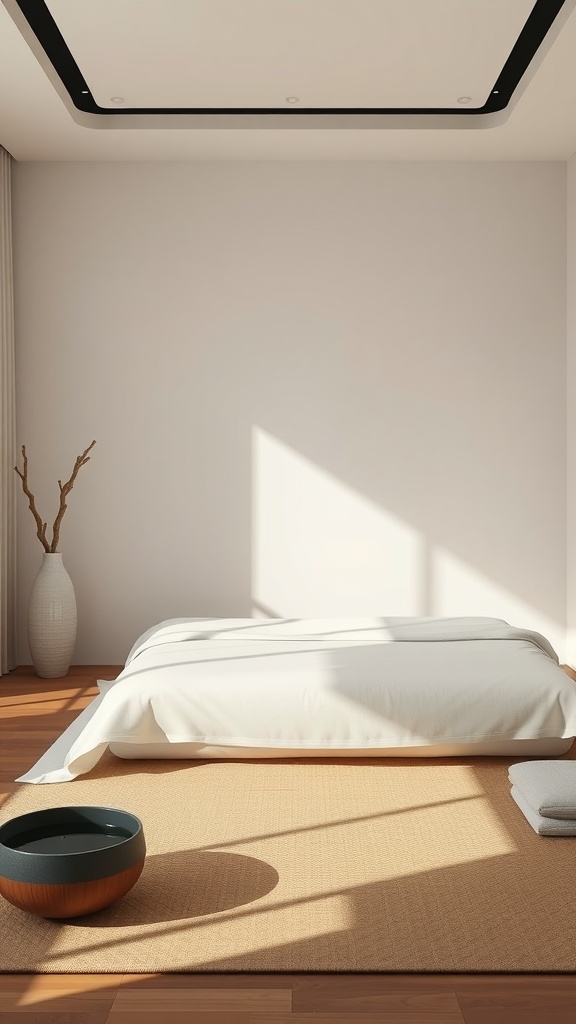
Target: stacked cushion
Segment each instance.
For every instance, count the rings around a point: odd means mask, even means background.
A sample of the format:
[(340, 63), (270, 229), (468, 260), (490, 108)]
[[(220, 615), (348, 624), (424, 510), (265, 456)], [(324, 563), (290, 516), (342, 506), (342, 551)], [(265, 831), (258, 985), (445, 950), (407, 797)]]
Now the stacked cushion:
[(509, 769), (509, 779), (512, 784), (511, 795), (537, 834), (549, 836), (565, 836), (576, 835), (576, 761), (551, 761), (529, 761), (511, 765)]

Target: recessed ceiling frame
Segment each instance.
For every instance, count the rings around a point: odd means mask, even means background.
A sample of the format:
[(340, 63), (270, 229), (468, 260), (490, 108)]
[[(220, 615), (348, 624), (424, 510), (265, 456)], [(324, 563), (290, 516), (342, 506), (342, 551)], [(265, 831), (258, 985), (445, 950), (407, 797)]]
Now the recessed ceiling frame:
[(44, 0), (1, 0), (69, 111), (74, 121), (85, 127), (100, 129), (162, 128), (205, 129), (386, 129), (420, 129), (491, 128), (504, 123), (576, 6), (576, 0), (537, 0), (483, 106), (475, 109), (430, 107), (406, 108), (311, 108), (298, 110), (279, 108), (240, 108), (140, 107), (111, 109), (97, 104), (64, 38)]

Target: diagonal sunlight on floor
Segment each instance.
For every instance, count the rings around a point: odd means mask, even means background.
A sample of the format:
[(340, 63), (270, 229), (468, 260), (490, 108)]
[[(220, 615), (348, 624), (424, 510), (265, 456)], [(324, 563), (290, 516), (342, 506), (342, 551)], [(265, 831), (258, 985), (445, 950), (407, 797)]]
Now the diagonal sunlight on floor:
[[(119, 974), (101, 975), (54, 975), (50, 976), (45, 974), (28, 977), (25, 989), (19, 995), (16, 1004), (18, 1008), (44, 1004), (53, 999), (60, 999), (65, 996), (70, 997), (77, 993), (96, 992), (108, 988), (116, 988), (119, 983)], [(17, 981), (19, 976), (15, 976)], [(51, 1006), (47, 1006), (48, 1011)]]
[(17, 718), (25, 718), (41, 714), (43, 718), (52, 714), (80, 710), (84, 709), (99, 692), (94, 684), (81, 687), (77, 687), (71, 692), (70, 688), (60, 691), (51, 691), (47, 693), (37, 692), (21, 695), (16, 698), (11, 696), (4, 697), (0, 696), (0, 712), (2, 719)]
[[(174, 844), (154, 843), (139, 888), (111, 913), (108, 923), (129, 926), (129, 938), (117, 936), (108, 927), (98, 934), (98, 919), (87, 929), (77, 927), (75, 942), (78, 953), (92, 953), (119, 945), (146, 946), (154, 939), (142, 926), (145, 921), (155, 921), (155, 934), (190, 933), (201, 946), (200, 933), (206, 932), (208, 946), (215, 946), (214, 961), (219, 960), (229, 947), (240, 957), (261, 949), (261, 932), (276, 932), (280, 938), (278, 944), (297, 944), (348, 931), (357, 925), (353, 902), (348, 897), (360, 888), (375, 885), (377, 893), (391, 884), (395, 889), (411, 877), (441, 874), (467, 864), (482, 863), (514, 854), (516, 846), (490, 806), (470, 766), (460, 764), (456, 782), (452, 773), (452, 798), (439, 803), (420, 800), (418, 765), (412, 773), (413, 806), (406, 805), (406, 784), (393, 809), (372, 817), (369, 830), (365, 819), (338, 821), (331, 817), (339, 798), (325, 791), (319, 804), (309, 814), (304, 806), (295, 807), (291, 793), (276, 792), (280, 818), (287, 814), (302, 823), (295, 829), (258, 833), (257, 851), (250, 836), (239, 837), (234, 843), (207, 843), (204, 849), (233, 849), (236, 856), (245, 850), (280, 869), (279, 883), (268, 895), (250, 904), (199, 917), (183, 898), (179, 920), (162, 920), (163, 914), (149, 914), (154, 906), (162, 907), (161, 891), (164, 880), (170, 877), (163, 859), (174, 854)], [(179, 873), (198, 878), (210, 888), (214, 879), (198, 870), (203, 861), (190, 850), (190, 866)], [(56, 931), (47, 961), (55, 965), (68, 954), (69, 940), (61, 947), (62, 933)], [(214, 807), (215, 835), (222, 828), (223, 806), (217, 798)], [(206, 821), (196, 837), (210, 839), (211, 823)], [(361, 788), (356, 797), (359, 811), (366, 802)], [(297, 898), (294, 897), (294, 865), (298, 865)], [(484, 841), (477, 847), (469, 837), (481, 834)], [(206, 861), (218, 873), (217, 856)], [(138, 907), (148, 908), (141, 921)], [(164, 846), (170, 846), (172, 854), (162, 854)], [(206, 950), (203, 962), (211, 962)]]
[[(211, 843), (204, 847), (195, 846), (195, 851), (199, 852), (203, 850), (231, 849), (237, 846), (245, 846), (267, 839), (278, 838), (282, 836), (295, 835), (318, 830), (318, 824), (311, 825), (265, 833), (261, 833), (239, 838), (233, 842), (227, 840), (221, 843)], [(438, 806), (444, 801), (431, 801), (415, 807), (407, 807), (392, 811), (387, 811), (371, 814), (324, 822), (322, 829), (326, 831), (331, 828), (338, 828), (355, 823), (363, 823), (373, 819), (421, 810)], [(474, 795), (455, 798), (457, 799), (447, 801), (452, 804), (464, 800), (474, 800), (479, 798)]]
[[(144, 871), (136, 886), (119, 903), (96, 915), (68, 923), (40, 922), (28, 931), (6, 907), (1, 914), (15, 938), (26, 936), (25, 965), (49, 971), (356, 970), (422, 970), (513, 969), (571, 969), (571, 944), (565, 942), (573, 921), (566, 901), (567, 840), (546, 842), (531, 835), (521, 814), (511, 805), (504, 760), (481, 759), (476, 777), (474, 759), (393, 763), (391, 759), (382, 763), (209, 763), (142, 775), (120, 769), (113, 783), (117, 802), (143, 818), (149, 848)], [(71, 788), (78, 802), (98, 803), (111, 784), (109, 772), (77, 781)], [(23, 812), (41, 796), (43, 804), (58, 804), (63, 798), (58, 786), (21, 790), (13, 809)], [(180, 810), (167, 815), (167, 803)]]
[[(276, 793), (279, 812), (293, 822), (294, 830), (281, 841), (306, 868), (300, 891), (312, 897), (322, 895), (323, 861), (329, 851), (329, 889), (345, 886), (351, 877), (357, 882), (382, 881), (391, 878), (400, 879), (422, 872), (514, 853), (518, 847), (488, 799), (471, 765), (455, 765), (448, 772), (440, 766), (412, 765), (409, 770), (389, 760), (382, 776), (380, 800), (371, 789), (358, 788), (355, 794), (356, 820), (338, 818), (341, 797), (337, 787), (319, 787), (308, 807), (295, 808), (290, 794)], [(265, 861), (274, 856), (279, 841), (274, 837), (258, 841), (256, 851)], [(432, 771), (434, 780), (434, 801), (424, 799), (420, 780), (429, 779)], [(382, 809), (368, 822), (368, 816), (381, 799)], [(250, 844), (239, 843), (236, 849), (255, 851)], [(470, 840), (475, 834), (483, 837), (481, 846)], [(351, 859), (358, 866), (351, 873)], [(281, 886), (273, 896), (281, 897)], [(299, 830), (310, 828), (306, 836)]]
[[(358, 893), (367, 890), (378, 891), (389, 883), (395, 887), (403, 879), (399, 876), (392, 879), (377, 879), (315, 896), (302, 897), (280, 901), (268, 906), (256, 906), (213, 916), (204, 920), (187, 918), (163, 923), (153, 936), (135, 928), (129, 936), (106, 933), (100, 942), (94, 935), (98, 928), (98, 915), (94, 915), (89, 943), (79, 936), (78, 953), (94, 954), (101, 950), (115, 950), (119, 954), (123, 946), (133, 949), (140, 944), (145, 946), (160, 935), (171, 936), (186, 933), (198, 942), (198, 932), (208, 932), (206, 939), (201, 939), (202, 963), (194, 966), (195, 970), (220, 959), (227, 949), (233, 949), (236, 957), (277, 948), (300, 942), (313, 943), (315, 939), (332, 937), (355, 929), (359, 923), (359, 912), (355, 904)], [(67, 956), (67, 950), (61, 947), (57, 935), (50, 951), (44, 958), (44, 962), (56, 968), (61, 959)], [(213, 957), (208, 954), (209, 945), (217, 946)], [(268, 917), (275, 939), (271, 943)], [(265, 932), (268, 936), (266, 944), (262, 945), (262, 936)], [(219, 941), (213, 942), (216, 931), (220, 936)], [(483, 862), (492, 858), (478, 858)], [(434, 872), (430, 872), (432, 886)], [(306, 914), (299, 914), (304, 907)]]

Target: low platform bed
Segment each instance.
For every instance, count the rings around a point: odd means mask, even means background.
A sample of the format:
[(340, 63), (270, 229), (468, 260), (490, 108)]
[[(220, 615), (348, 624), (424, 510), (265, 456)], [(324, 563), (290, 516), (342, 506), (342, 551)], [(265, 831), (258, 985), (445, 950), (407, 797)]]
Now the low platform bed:
[(368, 756), (385, 758), (394, 757), (456, 757), (469, 755), (484, 756), (559, 756), (571, 748), (574, 739), (539, 738), (530, 740), (508, 740), (395, 747), (361, 748), (302, 748), (276, 748), (204, 745), (191, 743), (157, 743), (143, 744), (127, 742), (110, 743), (109, 748), (113, 754), (124, 759), (195, 759), (236, 760), (277, 759), (311, 757), (336, 757), (359, 758)]
[(576, 683), (559, 667), (559, 659), (548, 641), (538, 633), (510, 626), (503, 620), (485, 617), (438, 619), (406, 618), (265, 620), (243, 619), (171, 619), (154, 626), (137, 639), (117, 680), (99, 682), (100, 693), (30, 771), (16, 781), (43, 783), (68, 781), (92, 769), (107, 748), (124, 758), (260, 759), (298, 757), (439, 757), (468, 755), (525, 756), (556, 756), (568, 751), (576, 734)]

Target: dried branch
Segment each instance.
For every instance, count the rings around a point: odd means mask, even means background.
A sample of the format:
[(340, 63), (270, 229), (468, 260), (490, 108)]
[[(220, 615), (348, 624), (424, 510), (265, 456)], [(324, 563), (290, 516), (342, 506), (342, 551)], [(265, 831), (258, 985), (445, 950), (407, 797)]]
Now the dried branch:
[(47, 524), (42, 522), (41, 518), (36, 508), (34, 496), (28, 486), (27, 458), (25, 445), (22, 446), (23, 464), (23, 473), (17, 466), (13, 467), (22, 480), (23, 490), (29, 501), (29, 505), (37, 525), (37, 534), (46, 552), (54, 554), (57, 550), (62, 520), (67, 508), (66, 499), (73, 487), (80, 468), (90, 460), (88, 453), (96, 443), (94, 439), (86, 450), (77, 457), (70, 479), (63, 485), (59, 479), (58, 483), (60, 490), (60, 501), (59, 510), (54, 522), (52, 542), (49, 546), (46, 536), (46, 530)]
[(50, 550), (46, 537), (46, 528), (47, 524), (43, 523), (35, 505), (35, 499), (28, 485), (28, 463), (25, 445), (22, 445), (23, 465), (23, 471), (22, 473), (16, 465), (14, 469), (21, 478), (24, 492), (29, 502), (29, 507), (34, 517), (37, 527), (37, 535), (44, 547), (46, 552)]
[(60, 528), (64, 514), (67, 508), (66, 498), (72, 489), (80, 468), (91, 460), (87, 453), (92, 449), (96, 442), (94, 439), (92, 442), (82, 454), (77, 457), (71, 477), (64, 485), (59, 479), (58, 483), (60, 490), (60, 504), (58, 513), (53, 526), (53, 537), (50, 552), (56, 552), (59, 540)]

